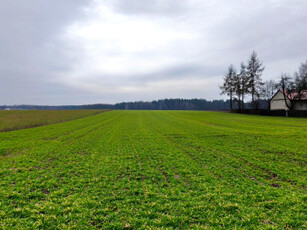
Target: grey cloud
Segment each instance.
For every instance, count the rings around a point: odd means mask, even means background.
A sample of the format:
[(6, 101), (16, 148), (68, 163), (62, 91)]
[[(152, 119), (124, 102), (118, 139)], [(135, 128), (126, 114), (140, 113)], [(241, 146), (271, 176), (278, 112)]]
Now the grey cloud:
[(89, 80), (90, 78), (95, 79), (95, 82), (102, 85), (107, 82), (110, 84), (114, 83), (119, 84), (120, 83), (113, 79), (126, 79), (126, 84), (132, 84), (141, 85), (146, 83), (159, 81), (160, 82), (171, 80), (192, 79), (201, 79), (213, 77), (223, 75), (225, 70), (225, 66), (220, 66), (189, 64), (182, 64), (162, 69), (154, 72), (150, 72), (139, 74), (112, 74), (114, 75), (109, 74), (99, 75), (100, 74), (95, 75), (87, 76)]
[(151, 73), (143, 74), (136, 76), (135, 75), (129, 78), (133, 81), (142, 82), (144, 82), (142, 83), (148, 82), (168, 80), (185, 79), (191, 79), (195, 78), (197, 79), (202, 78), (206, 78), (215, 76), (219, 75), (224, 72), (223, 66), (202, 65), (190, 64), (191, 65), (185, 64), (180, 64), (182, 65), (175, 66), (160, 70), (156, 72)]
[[(263, 61), (266, 68), (264, 75), (265, 79), (276, 77), (280, 72), (293, 72), (306, 57), (307, 41), (307, 0), (258, 0), (236, 0), (232, 1), (224, 0), (210, 1), (184, 0), (180, 1), (164, 0), (108, 0), (97, 2), (111, 8), (115, 13), (143, 20), (157, 20), (161, 18), (178, 31), (197, 35), (196, 40), (183, 39), (167, 45), (166, 49), (169, 56), (174, 56), (177, 62), (168, 67), (162, 67), (141, 73), (129, 73), (117, 74), (98, 72), (81, 73), (86, 76), (86, 80), (94, 84), (104, 86), (130, 86), (141, 87), (149, 83), (169, 80), (212, 79), (223, 75), (229, 64), (239, 65), (241, 61), (246, 61), (252, 50), (256, 50)], [(142, 92), (118, 93), (99, 93), (83, 88), (82, 81), (78, 87), (61, 83), (58, 79), (74, 73), (75, 67), (84, 62), (84, 51), (82, 45), (77, 40), (68, 42), (62, 38), (68, 26), (76, 22), (86, 21), (90, 15), (85, 15), (84, 8), (96, 6), (89, 0), (29, 0), (25, 1), (15, 0), (3, 0), (0, 7), (0, 104), (18, 104), (22, 103), (45, 104), (68, 104), (117, 102), (131, 100), (148, 100), (169, 97), (207, 97), (208, 99), (219, 98), (219, 90), (216, 81), (205, 91), (188, 89), (183, 91), (175, 89), (157, 93), (151, 92), (146, 95)], [(140, 58), (153, 59), (165, 53), (157, 51), (149, 52), (137, 51), (130, 54), (124, 51), (111, 49), (110, 53), (104, 55), (112, 57), (127, 55)]]
[[(0, 12), (0, 74), (0, 104), (9, 103), (21, 103), (23, 98), (36, 92), (41, 89), (41, 96), (51, 86), (50, 82), (56, 73), (66, 71), (72, 58), (64, 52), (69, 49), (69, 45), (61, 42), (58, 37), (63, 31), (68, 24), (82, 17), (82, 8), (89, 3), (85, 0), (67, 0), (63, 1), (57, 0), (50, 1), (30, 0), (25, 1), (13, 0), (1, 1)], [(34, 103), (39, 103), (39, 100), (35, 100)], [(22, 91), (23, 96), (19, 95)]]
[[(271, 58), (279, 58), (282, 56), (289, 58), (293, 56), (306, 55), (307, 46), (306, 39), (306, 32), (307, 27), (305, 22), (307, 21), (307, 14), (305, 13), (307, 8), (307, 2), (305, 1), (300, 4), (301, 5), (294, 4), (291, 6), (275, 7), (271, 10), (267, 9), (263, 9), (263, 14), (262, 14), (258, 23), (258, 26), (254, 25), (255, 29), (260, 30), (258, 37), (260, 41), (261, 49), (265, 51), (265, 46), (270, 46), (271, 52), (266, 52), (265, 55), (267, 55)], [(256, 44), (255, 38), (253, 41)], [(252, 40), (252, 37), (249, 38)]]
[(229, 52), (233, 52), (235, 56), (240, 56), (242, 57), (253, 50), (257, 50), (257, 51), (267, 63), (270, 62), (282, 59), (288, 59), (300, 57), (304, 59), (306, 55), (307, 45), (306, 40), (307, 32), (306, 20), (307, 22), (307, 14), (305, 13), (307, 8), (307, 1), (291, 1), (291, 4), (287, 1), (259, 1), (256, 6), (254, 1), (242, 8), (237, 15), (235, 15), (212, 29), (213, 39), (219, 41), (218, 44), (223, 44), (222, 48), (229, 47)]
[(136, 14), (147, 15), (154, 16), (152, 15), (163, 16), (168, 16), (176, 14), (181, 14), (187, 11), (188, 5), (186, 0), (175, 1), (163, 0), (128, 0), (130, 1), (122, 0), (118, 0), (114, 1), (111, 1), (111, 5), (115, 11), (117, 11), (124, 14)]

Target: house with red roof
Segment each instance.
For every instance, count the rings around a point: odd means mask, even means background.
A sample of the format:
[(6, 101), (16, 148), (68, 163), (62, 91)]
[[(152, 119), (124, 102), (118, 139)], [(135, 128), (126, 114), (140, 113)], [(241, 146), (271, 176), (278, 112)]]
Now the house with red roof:
[(298, 92), (294, 92), (288, 93), (287, 91), (283, 92), (282, 90), (278, 90), (271, 99), (270, 102), (270, 110), (290, 110), (290, 108), (293, 110), (307, 110), (307, 91), (303, 91), (299, 93)]

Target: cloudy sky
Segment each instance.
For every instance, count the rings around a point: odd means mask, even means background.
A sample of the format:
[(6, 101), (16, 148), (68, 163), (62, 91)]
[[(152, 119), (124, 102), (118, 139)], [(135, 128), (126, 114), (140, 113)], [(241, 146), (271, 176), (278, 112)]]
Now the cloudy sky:
[(198, 0), (47, 0), (0, 0), (0, 104), (46, 104), (50, 105), (63, 104), (113, 103), (124, 101), (149, 100), (167, 98), (194, 98), (221, 99), (218, 86), (222, 83), (222, 78), (230, 63), (238, 67), (241, 61), (246, 61), (254, 49), (266, 67), (263, 80), (276, 79), (281, 72), (293, 73), (307, 57), (307, 0), (214, 0), (210, 1)]

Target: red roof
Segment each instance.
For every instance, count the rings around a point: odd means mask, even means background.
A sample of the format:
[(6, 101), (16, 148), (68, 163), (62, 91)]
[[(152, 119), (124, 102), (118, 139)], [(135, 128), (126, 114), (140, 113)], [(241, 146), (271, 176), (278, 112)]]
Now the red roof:
[[(285, 95), (286, 95), (288, 99), (293, 100), (307, 100), (307, 90), (305, 90), (301, 91), (301, 95), (300, 96), (298, 92), (294, 92), (288, 93), (287, 89), (286, 91), (285, 89)], [(283, 93), (283, 92), (281, 89), (280, 91)]]

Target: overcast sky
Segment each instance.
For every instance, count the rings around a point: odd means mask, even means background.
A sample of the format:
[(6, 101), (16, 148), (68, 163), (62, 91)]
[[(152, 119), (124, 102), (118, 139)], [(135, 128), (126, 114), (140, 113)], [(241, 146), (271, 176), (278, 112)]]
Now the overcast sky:
[(210, 1), (198, 0), (47, 0), (0, 0), (0, 104), (46, 104), (51, 105), (68, 104), (112, 103), (124, 101), (149, 100), (168, 98), (194, 98), (217, 99), (223, 98), (218, 87), (222, 82), (222, 78), (230, 64), (239, 65), (241, 61), (246, 61), (254, 49), (266, 67), (263, 76), (264, 80), (277, 79), (281, 72), (293, 73), (307, 57), (307, 0), (214, 0)]

